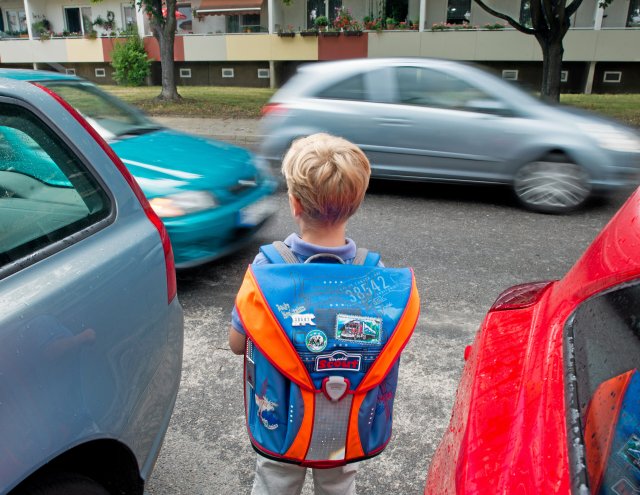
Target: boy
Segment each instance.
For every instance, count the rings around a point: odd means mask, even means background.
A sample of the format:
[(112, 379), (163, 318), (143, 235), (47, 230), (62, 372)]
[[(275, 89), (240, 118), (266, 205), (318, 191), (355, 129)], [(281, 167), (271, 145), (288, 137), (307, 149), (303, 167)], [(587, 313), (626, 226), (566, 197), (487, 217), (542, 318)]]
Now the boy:
[[(283, 160), (282, 171), (286, 181), (291, 213), (299, 228), (299, 234), (290, 234), (284, 242), (301, 264), (310, 257), (319, 254), (336, 257), (340, 260), (322, 260), (329, 263), (337, 261), (351, 264), (356, 256), (356, 247), (353, 241), (345, 237), (347, 221), (358, 209), (364, 198), (370, 175), (370, 166), (367, 158), (359, 148), (346, 140), (326, 134), (317, 134), (295, 141)], [(258, 455), (252, 494), (292, 495), (300, 493), (305, 479), (306, 467), (272, 460)], [(355, 494), (355, 479), (358, 463), (351, 463), (343, 466), (312, 470), (316, 494), (327, 494), (346, 495)], [(236, 304), (232, 313), (232, 325), (229, 335), (229, 346), (235, 354), (245, 354), (246, 334)], [(281, 402), (255, 390), (265, 428), (278, 429), (276, 421), (269, 413)], [(255, 257), (253, 264), (258, 265), (270, 263), (262, 252)], [(318, 343), (309, 338), (306, 346), (311, 350)], [(307, 335), (319, 332), (324, 340), (321, 344), (327, 345), (326, 337), (322, 331), (314, 330)], [(310, 325), (315, 323), (304, 321)]]

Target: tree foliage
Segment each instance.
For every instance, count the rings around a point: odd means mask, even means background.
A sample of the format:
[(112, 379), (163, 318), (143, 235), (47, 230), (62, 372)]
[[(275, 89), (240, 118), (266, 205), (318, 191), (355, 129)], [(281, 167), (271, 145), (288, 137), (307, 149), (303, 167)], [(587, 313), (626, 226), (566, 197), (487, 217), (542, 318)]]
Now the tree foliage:
[(142, 40), (137, 33), (130, 33), (126, 41), (116, 43), (111, 54), (112, 60), (112, 65), (115, 69), (114, 78), (120, 85), (135, 86), (140, 86), (144, 83), (150, 72), (150, 65), (151, 63), (147, 54)]
[[(529, 5), (531, 20), (531, 27), (502, 12), (497, 11), (485, 3), (485, 0), (473, 0), (483, 9), (494, 16), (506, 21), (513, 27), (522, 33), (534, 36), (540, 45), (543, 53), (543, 74), (541, 90), (542, 96), (555, 101), (559, 101), (562, 58), (564, 52), (563, 39), (570, 26), (570, 18), (582, 4), (584, 0), (530, 0)], [(605, 7), (611, 4), (614, 0), (600, 0), (597, 4), (601, 7)]]

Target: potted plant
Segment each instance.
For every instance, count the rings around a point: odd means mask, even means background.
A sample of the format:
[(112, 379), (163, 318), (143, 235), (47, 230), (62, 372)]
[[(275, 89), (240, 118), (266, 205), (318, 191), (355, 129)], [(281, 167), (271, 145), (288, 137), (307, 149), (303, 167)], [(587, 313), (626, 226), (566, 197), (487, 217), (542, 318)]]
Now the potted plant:
[(380, 17), (374, 18), (370, 16), (366, 16), (363, 20), (364, 24), (364, 29), (368, 30), (372, 30), (381, 31), (383, 28), (383, 23), (381, 18)]
[(363, 31), (362, 26), (358, 21), (353, 20), (344, 30), (344, 35), (347, 36), (361, 36)]
[(281, 37), (295, 37), (295, 32), (292, 25), (288, 24), (283, 30), (282, 28), (277, 31), (277, 35)]
[(314, 20), (314, 24), (319, 30), (320, 31), (324, 31), (326, 30), (328, 25), (329, 25), (329, 19), (325, 16), (319, 16)]
[(387, 17), (385, 21), (385, 25), (386, 29), (390, 30), (394, 30), (396, 28), (397, 22), (393, 17)]

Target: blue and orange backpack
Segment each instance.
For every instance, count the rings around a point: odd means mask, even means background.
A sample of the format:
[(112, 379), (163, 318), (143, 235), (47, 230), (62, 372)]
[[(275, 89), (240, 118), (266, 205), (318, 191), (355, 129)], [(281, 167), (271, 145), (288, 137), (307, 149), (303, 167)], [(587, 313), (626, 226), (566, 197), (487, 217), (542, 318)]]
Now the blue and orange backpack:
[(256, 451), (268, 458), (315, 468), (330, 468), (372, 457), (383, 451), (390, 439), (400, 354), (411, 337), (419, 315), (419, 298), (413, 270), (378, 267), (379, 255), (359, 249), (353, 264), (338, 264), (334, 262), (310, 262), (333, 255), (318, 254), (301, 263), (283, 242), (261, 246), (261, 251), (271, 263), (249, 266), (236, 300), (236, 306), (247, 335), (244, 369), (246, 422), (251, 442)]

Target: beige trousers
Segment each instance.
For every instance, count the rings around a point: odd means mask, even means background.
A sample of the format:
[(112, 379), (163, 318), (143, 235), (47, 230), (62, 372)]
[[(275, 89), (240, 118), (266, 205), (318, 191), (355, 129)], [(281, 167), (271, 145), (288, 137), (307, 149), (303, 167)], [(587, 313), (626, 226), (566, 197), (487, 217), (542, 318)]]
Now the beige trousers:
[[(292, 464), (274, 461), (258, 455), (254, 481), (251, 495), (299, 495), (303, 487), (307, 468)], [(358, 467), (358, 462), (341, 467), (326, 469), (312, 469), (315, 495), (356, 495), (355, 480)]]

